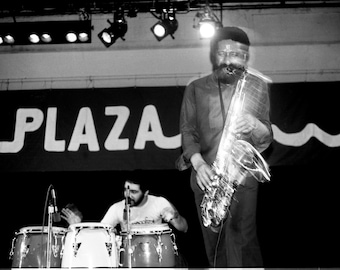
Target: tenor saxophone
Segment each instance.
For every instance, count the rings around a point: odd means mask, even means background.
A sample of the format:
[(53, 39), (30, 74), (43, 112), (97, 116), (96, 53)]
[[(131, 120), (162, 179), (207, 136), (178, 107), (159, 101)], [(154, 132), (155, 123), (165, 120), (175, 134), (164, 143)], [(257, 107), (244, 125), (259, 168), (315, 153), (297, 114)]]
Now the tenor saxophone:
[[(215, 160), (211, 166), (211, 168), (215, 176), (212, 182), (212, 188), (206, 190), (201, 203), (201, 215), (204, 226), (209, 227), (213, 230), (219, 227), (224, 220), (229, 216), (229, 209), (236, 191), (240, 183), (250, 174), (254, 176), (259, 182), (270, 181), (270, 176), (269, 167), (259, 152), (248, 142), (235, 132), (235, 120), (243, 113), (249, 111), (258, 105), (259, 101), (256, 97), (260, 96), (260, 94), (251, 96), (247, 95), (247, 82), (248, 76), (254, 76), (262, 80), (266, 78), (252, 70), (248, 69), (243, 72), (238, 81), (232, 97)], [(263, 91), (258, 87), (250, 90), (253, 91)]]

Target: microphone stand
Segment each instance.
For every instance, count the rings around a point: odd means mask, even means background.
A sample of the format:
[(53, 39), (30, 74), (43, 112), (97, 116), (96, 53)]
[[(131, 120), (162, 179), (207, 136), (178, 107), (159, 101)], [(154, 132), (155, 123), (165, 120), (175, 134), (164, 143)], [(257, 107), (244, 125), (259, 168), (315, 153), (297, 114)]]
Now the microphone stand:
[(46, 268), (51, 268), (51, 260), (52, 236), (52, 218), (54, 211), (54, 207), (52, 203), (50, 203), (48, 207), (48, 231), (47, 248), (47, 255), (46, 253), (47, 259)]
[(128, 268), (132, 268), (132, 247), (131, 242), (132, 236), (131, 232), (130, 215), (130, 206), (129, 201), (130, 191), (128, 186), (127, 193), (125, 203), (126, 210), (127, 224), (127, 252), (128, 250), (127, 266)]
[(52, 185), (50, 186), (51, 190), (52, 200), (49, 201), (48, 212), (48, 233), (46, 257), (46, 268), (51, 268), (52, 245), (52, 237), (53, 231), (52, 233), (53, 225), (53, 221), (55, 222), (59, 222), (60, 220), (60, 215), (58, 212), (56, 201), (56, 196), (55, 191), (53, 186)]

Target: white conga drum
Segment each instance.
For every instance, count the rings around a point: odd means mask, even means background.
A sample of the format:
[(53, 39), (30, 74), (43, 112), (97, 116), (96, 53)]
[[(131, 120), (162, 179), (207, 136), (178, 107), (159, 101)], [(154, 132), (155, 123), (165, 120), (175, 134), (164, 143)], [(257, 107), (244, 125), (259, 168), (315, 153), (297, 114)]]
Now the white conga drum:
[[(150, 225), (135, 225), (131, 226), (131, 267), (171, 267), (175, 267), (177, 252), (177, 247), (175, 242), (175, 238), (171, 230), (167, 224), (154, 224)], [(127, 232), (122, 232), (122, 248), (120, 249), (121, 259), (123, 259), (122, 266), (127, 268), (129, 265), (129, 257), (128, 236)]]
[[(12, 241), (12, 248), (10, 254), (12, 261), (12, 267), (15, 268), (46, 268), (47, 264), (47, 251), (48, 231), (48, 227), (34, 226), (30, 227), (24, 227), (19, 230), (20, 231), (15, 233), (15, 236)], [(54, 268), (59, 268), (61, 265), (61, 253), (63, 245), (63, 240), (65, 236), (66, 232), (65, 228), (56, 227), (52, 227), (51, 244), (51, 255), (50, 266)]]
[(115, 237), (114, 230), (112, 226), (99, 223), (84, 222), (70, 225), (66, 234), (62, 256), (61, 267), (64, 268), (78, 268), (76, 267), (93, 268), (101, 267), (108, 268), (114, 268), (118, 267), (117, 252), (118, 254)]

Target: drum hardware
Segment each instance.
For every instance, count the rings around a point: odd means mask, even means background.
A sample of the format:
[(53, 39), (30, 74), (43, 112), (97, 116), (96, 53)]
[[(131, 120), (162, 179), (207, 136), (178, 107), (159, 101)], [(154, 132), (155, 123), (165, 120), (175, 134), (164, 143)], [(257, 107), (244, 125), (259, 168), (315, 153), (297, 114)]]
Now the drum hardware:
[[(60, 253), (59, 251), (61, 247), (57, 244), (57, 234), (55, 233), (53, 233), (54, 239), (54, 243), (56, 244), (52, 245), (51, 244), (51, 249), (53, 253), (53, 256), (56, 258)], [(64, 237), (63, 235), (62, 239)]]
[[(12, 240), (10, 253), (9, 254), (9, 260), (12, 260), (13, 259), (14, 251), (14, 245), (16, 241), (16, 237), (15, 236)], [(26, 254), (25, 255), (26, 257)]]
[(173, 245), (174, 251), (174, 253), (177, 257), (178, 255), (178, 248), (176, 244), (176, 238), (174, 233), (171, 233), (170, 236), (171, 241)]
[(109, 230), (111, 231), (107, 230), (106, 231), (107, 235), (108, 233), (108, 242), (105, 242), (105, 244), (109, 257), (111, 257), (113, 248), (114, 246), (115, 248), (117, 247), (112, 244), (115, 243), (116, 239), (114, 235), (113, 229)]
[(108, 252), (108, 255), (111, 256), (112, 252), (112, 243), (107, 243), (106, 241), (105, 245)]
[(72, 246), (73, 252), (73, 256), (76, 257), (81, 244), (82, 243), (77, 243), (76, 239), (78, 234), (79, 234), (81, 228), (78, 228), (75, 232)]
[(73, 245), (73, 256), (76, 257), (77, 257), (78, 251), (81, 245), (81, 243), (73, 243), (72, 247)]
[[(29, 251), (29, 245), (26, 245), (26, 243), (27, 235), (25, 231), (23, 234), (24, 235), (23, 239), (23, 243), (20, 248), (20, 253), (23, 259), (24, 258), (27, 256), (27, 255)], [(13, 258), (14, 253), (15, 245), (17, 238), (18, 233), (16, 233), (16, 235), (12, 240), (11, 250), (9, 254), (9, 259), (12, 260)]]
[(161, 264), (162, 258), (162, 249), (163, 243), (162, 243), (160, 234), (158, 234), (157, 237), (157, 246), (155, 247), (156, 249), (156, 251), (158, 255), (158, 260)]
[[(159, 258), (159, 262), (161, 263), (162, 259), (162, 254), (164, 243), (163, 245), (161, 237), (162, 233), (160, 232), (158, 233), (157, 234), (157, 246), (155, 246), (155, 248)], [(175, 235), (176, 234), (172, 233), (171, 232), (170, 237), (174, 250), (174, 253), (177, 257), (178, 255), (178, 248), (176, 244), (176, 240)]]

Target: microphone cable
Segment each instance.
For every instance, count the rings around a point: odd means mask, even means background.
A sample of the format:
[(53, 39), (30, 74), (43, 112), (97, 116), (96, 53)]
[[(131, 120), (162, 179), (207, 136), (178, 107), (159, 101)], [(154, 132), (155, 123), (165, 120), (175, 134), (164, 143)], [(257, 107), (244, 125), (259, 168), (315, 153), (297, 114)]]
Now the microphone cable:
[(214, 264), (213, 264), (214, 266), (212, 267), (216, 268), (217, 253), (219, 244), (221, 239), (222, 230), (223, 230), (224, 223), (223, 221), (225, 220), (222, 220), (218, 234), (218, 237), (217, 242), (215, 247), (214, 260)]

